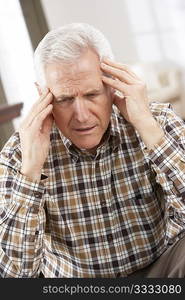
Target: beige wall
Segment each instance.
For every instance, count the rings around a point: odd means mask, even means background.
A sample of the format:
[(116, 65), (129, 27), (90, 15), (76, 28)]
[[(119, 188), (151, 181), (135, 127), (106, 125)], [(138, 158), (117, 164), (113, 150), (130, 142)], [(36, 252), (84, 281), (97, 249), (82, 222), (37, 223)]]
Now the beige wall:
[[(148, 2), (143, 0), (41, 0), (41, 2), (47, 21), (50, 30), (68, 23), (75, 22), (85, 22), (95, 26), (103, 32), (110, 42), (115, 56), (115, 60), (125, 63), (131, 64), (139, 61), (156, 61), (156, 51), (161, 51), (160, 59), (161, 64), (167, 60), (177, 63), (182, 73), (182, 85), (185, 85), (185, 55), (184, 53), (185, 45), (180, 45), (181, 37), (182, 33), (180, 23), (185, 24), (183, 15), (176, 16), (177, 12), (170, 7), (168, 0), (163, 0), (163, 6), (160, 5), (159, 23), (162, 23), (162, 29), (167, 28), (173, 24), (173, 30), (167, 32), (163, 41), (161, 40), (161, 36), (159, 35), (160, 29), (156, 22), (157, 18), (154, 18), (155, 12), (153, 5), (155, 1), (161, 1), (159, 0), (148, 0), (150, 4), (150, 8), (149, 11), (145, 11), (144, 7), (140, 4)], [(147, 30), (148, 26), (153, 28), (152, 30), (156, 35), (156, 48), (150, 45), (150, 42), (145, 42), (139, 35), (140, 45), (139, 49), (133, 31), (133, 19), (129, 18), (128, 3), (130, 4), (135, 11), (139, 27), (142, 27), (143, 35), (144, 37)], [(182, 87), (181, 95), (175, 104), (172, 104), (177, 114), (185, 120), (185, 92)], [(171, 41), (168, 36), (168, 33), (177, 29), (178, 26), (180, 30), (176, 32), (176, 39)], [(179, 4), (178, 0), (173, 0), (173, 4)], [(176, 15), (175, 23), (168, 21), (174, 19)], [(166, 20), (166, 16), (172, 16)], [(180, 24), (176, 24), (178, 19)], [(164, 54), (164, 48), (166, 51)]]
[(132, 41), (130, 37), (131, 37), (128, 16), (124, 0), (41, 0), (42, 5), (45, 12), (48, 24), (50, 29), (58, 27), (68, 23), (75, 22), (83, 22), (88, 23), (96, 27), (102, 31), (111, 43), (113, 51), (117, 60), (129, 62), (137, 59), (137, 53)]

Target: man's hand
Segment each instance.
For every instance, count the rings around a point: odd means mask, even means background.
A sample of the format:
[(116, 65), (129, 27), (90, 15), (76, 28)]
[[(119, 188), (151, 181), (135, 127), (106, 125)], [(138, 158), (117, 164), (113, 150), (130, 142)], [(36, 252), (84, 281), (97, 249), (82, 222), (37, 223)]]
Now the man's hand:
[(124, 118), (134, 126), (141, 136), (146, 145), (149, 149), (153, 147), (163, 137), (164, 133), (157, 122), (153, 117), (151, 112), (149, 108), (149, 103), (147, 93), (146, 85), (138, 78), (136, 74), (131, 71), (128, 66), (118, 63), (112, 61), (104, 57), (102, 64), (101, 62), (101, 67), (104, 73), (111, 75), (111, 78), (103, 75), (102, 78), (103, 82), (107, 84), (120, 93), (120, 96), (116, 93), (113, 94), (113, 103), (117, 106), (121, 113)]
[(112, 78), (104, 76), (102, 78), (104, 82), (112, 87), (116, 90), (120, 92), (120, 97), (116, 92), (113, 96), (113, 103), (117, 106), (124, 118), (134, 126), (145, 118), (152, 117), (151, 113), (148, 106), (148, 100), (146, 88), (145, 84), (125, 65), (114, 62), (106, 58), (101, 64), (102, 70), (107, 74), (112, 76)]
[(44, 94), (42, 94), (38, 101), (34, 104), (30, 112), (21, 125), (19, 130), (21, 146), (22, 156), (22, 163), (21, 174), (28, 176), (32, 180), (40, 180), (42, 168), (48, 154), (50, 142), (50, 134), (53, 122), (53, 118), (51, 113), (53, 106), (51, 103), (53, 98), (53, 96), (47, 89)]

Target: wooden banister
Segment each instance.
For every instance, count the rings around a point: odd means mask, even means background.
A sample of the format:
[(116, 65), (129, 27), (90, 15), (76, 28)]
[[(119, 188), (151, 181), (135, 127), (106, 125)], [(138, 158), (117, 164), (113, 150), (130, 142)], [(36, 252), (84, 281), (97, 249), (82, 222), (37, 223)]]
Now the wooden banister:
[(23, 103), (16, 103), (18, 104), (6, 105), (0, 105), (0, 125), (1, 125), (12, 120), (13, 119), (21, 115), (21, 110), (23, 106)]

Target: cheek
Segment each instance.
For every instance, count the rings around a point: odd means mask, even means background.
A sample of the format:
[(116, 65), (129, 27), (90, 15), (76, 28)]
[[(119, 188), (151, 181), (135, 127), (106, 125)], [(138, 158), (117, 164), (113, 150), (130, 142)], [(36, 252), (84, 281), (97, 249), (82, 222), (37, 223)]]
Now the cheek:
[(109, 123), (111, 115), (112, 109), (112, 102), (110, 102), (110, 98), (108, 102), (107, 100), (107, 98), (106, 100), (102, 106), (99, 110), (99, 115), (104, 124), (104, 126), (107, 126), (108, 122)]
[(64, 109), (61, 109), (63, 108), (59, 105), (56, 105), (56, 103), (53, 107), (53, 115), (57, 118), (61, 118), (59, 117), (63, 118), (64, 114), (65, 116)]
[(56, 107), (54, 105), (52, 113), (55, 120), (57, 119), (59, 114), (60, 114), (58, 109), (54, 108)]
[(57, 126), (61, 127), (65, 127), (69, 120), (68, 115), (67, 113), (62, 110), (62, 109), (57, 107), (56, 109), (54, 106), (53, 110), (52, 114), (53, 114), (54, 119), (57, 125)]
[(102, 109), (105, 115), (106, 114), (110, 114), (110, 113), (112, 110), (112, 105), (113, 103), (111, 95), (110, 95), (106, 97), (105, 97), (103, 102), (101, 103), (103, 104)]

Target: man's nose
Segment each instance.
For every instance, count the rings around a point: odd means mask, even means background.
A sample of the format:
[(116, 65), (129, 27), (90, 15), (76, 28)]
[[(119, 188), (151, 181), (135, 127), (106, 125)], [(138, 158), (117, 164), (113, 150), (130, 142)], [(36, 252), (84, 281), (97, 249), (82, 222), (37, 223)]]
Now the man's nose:
[(75, 120), (81, 123), (84, 123), (88, 121), (90, 113), (89, 114), (89, 109), (87, 104), (85, 100), (86, 99), (81, 99), (77, 98), (76, 100), (75, 98), (74, 105), (74, 116)]

